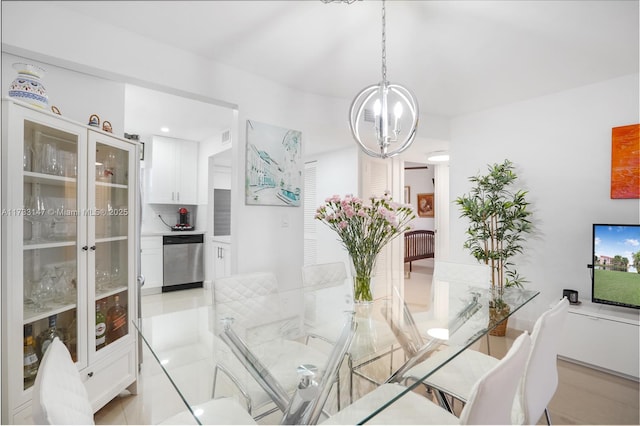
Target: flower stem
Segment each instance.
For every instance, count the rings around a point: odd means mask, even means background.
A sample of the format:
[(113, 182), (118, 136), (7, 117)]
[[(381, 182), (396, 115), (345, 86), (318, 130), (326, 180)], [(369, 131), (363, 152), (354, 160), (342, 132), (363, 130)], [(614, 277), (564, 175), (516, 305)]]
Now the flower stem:
[(354, 278), (354, 298), (355, 302), (364, 301), (368, 302), (373, 300), (371, 289), (371, 276), (364, 276), (356, 275)]

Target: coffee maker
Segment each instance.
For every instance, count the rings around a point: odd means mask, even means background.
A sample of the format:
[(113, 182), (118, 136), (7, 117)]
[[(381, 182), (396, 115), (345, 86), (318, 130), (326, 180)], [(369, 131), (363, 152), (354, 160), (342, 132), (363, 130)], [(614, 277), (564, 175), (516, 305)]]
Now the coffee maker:
[(190, 225), (189, 221), (189, 217), (190, 213), (187, 209), (183, 207), (178, 210), (178, 223), (174, 226), (170, 228), (174, 231), (189, 231), (194, 230), (194, 226)]

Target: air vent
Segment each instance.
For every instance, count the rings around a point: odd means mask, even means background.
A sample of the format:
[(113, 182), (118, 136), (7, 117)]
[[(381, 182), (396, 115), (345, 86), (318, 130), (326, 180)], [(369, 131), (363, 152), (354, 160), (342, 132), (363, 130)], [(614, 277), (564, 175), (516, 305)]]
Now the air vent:
[(231, 142), (230, 134), (230, 130), (226, 130), (221, 133), (221, 143), (223, 144), (227, 144)]
[(364, 121), (369, 122), (375, 122), (375, 117), (373, 111), (370, 109), (365, 109), (364, 114)]

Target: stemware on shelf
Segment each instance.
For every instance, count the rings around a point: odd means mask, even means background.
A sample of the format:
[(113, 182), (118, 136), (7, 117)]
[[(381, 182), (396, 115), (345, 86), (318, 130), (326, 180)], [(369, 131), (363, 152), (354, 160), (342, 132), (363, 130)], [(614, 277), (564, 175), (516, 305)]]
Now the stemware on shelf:
[(35, 312), (42, 312), (48, 309), (48, 304), (55, 296), (55, 277), (47, 269), (38, 280), (32, 283), (31, 290), (31, 299), (34, 304), (34, 308)]
[(23, 149), (23, 170), (26, 171), (32, 171), (33, 169), (33, 150), (31, 146), (25, 143)]
[(69, 268), (65, 266), (55, 266), (54, 268), (56, 280), (55, 289), (55, 297), (54, 301), (61, 303), (71, 303), (75, 298), (75, 289), (72, 284), (72, 280), (69, 274)]
[(108, 290), (112, 279), (111, 274), (109, 271), (102, 269), (96, 269), (96, 289), (101, 292)]
[(46, 241), (46, 237), (48, 236), (51, 229), (51, 224), (52, 218), (47, 215), (47, 202), (43, 196), (39, 194), (33, 195), (25, 195), (25, 210), (24, 219), (31, 224), (31, 238), (29, 241), (32, 243), (37, 243)]
[(60, 164), (58, 162), (58, 150), (56, 144), (52, 142), (48, 142), (42, 144), (40, 148), (40, 162), (41, 168), (40, 172), (47, 174), (54, 175), (58, 175), (59, 173)]
[(114, 265), (111, 270), (111, 282), (114, 287), (117, 287), (120, 283), (120, 268), (116, 265)]

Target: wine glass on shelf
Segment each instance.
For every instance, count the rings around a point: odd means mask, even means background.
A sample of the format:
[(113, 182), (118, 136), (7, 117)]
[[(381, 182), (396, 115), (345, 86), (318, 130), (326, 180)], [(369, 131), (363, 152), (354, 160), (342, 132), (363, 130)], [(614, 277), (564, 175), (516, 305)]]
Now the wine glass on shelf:
[(49, 223), (50, 219), (47, 215), (47, 206), (44, 197), (38, 194), (35, 195), (25, 196), (25, 210), (24, 219), (31, 224), (32, 230), (30, 243), (38, 243), (46, 241), (45, 237), (48, 233), (51, 224)]
[(75, 290), (72, 284), (71, 279), (69, 276), (68, 269), (66, 266), (55, 266), (54, 269), (56, 279), (55, 288), (55, 301), (61, 303), (71, 303), (75, 298)]
[(31, 300), (34, 302), (35, 312), (44, 312), (47, 308), (47, 304), (55, 297), (55, 281), (50, 271), (45, 271), (38, 281), (33, 282), (31, 289)]
[(118, 265), (114, 265), (111, 270), (111, 279), (112, 287), (117, 288), (120, 284), (120, 268)]
[(111, 274), (107, 270), (101, 269), (96, 269), (96, 287), (97, 291), (102, 292), (107, 291), (108, 287), (111, 282)]
[(74, 236), (74, 227), (76, 219), (76, 216), (68, 213), (72, 207), (68, 206), (73, 200), (69, 200), (62, 198), (52, 198), (52, 203), (49, 207), (53, 209), (55, 213), (52, 219), (51, 230), (51, 234), (50, 238), (56, 240), (66, 240)]
[(106, 180), (116, 183), (116, 168), (117, 158), (116, 154), (111, 150), (107, 155), (104, 164), (105, 168), (104, 173)]
[(43, 144), (41, 148), (41, 154), (42, 172), (47, 174), (54, 175), (58, 175), (59, 171), (60, 165), (58, 161), (58, 149), (56, 144), (52, 142), (48, 142)]

